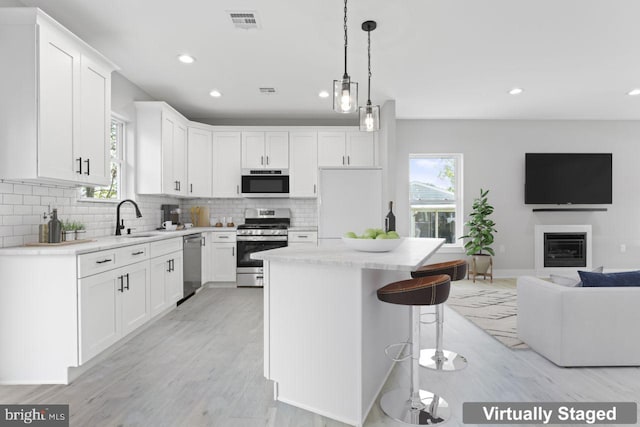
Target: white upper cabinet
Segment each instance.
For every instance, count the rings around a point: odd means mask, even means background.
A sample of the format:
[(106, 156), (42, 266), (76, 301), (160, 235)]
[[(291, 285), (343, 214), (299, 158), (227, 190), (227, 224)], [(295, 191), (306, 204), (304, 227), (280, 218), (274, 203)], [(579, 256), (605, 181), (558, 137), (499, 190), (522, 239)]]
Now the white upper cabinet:
[(334, 132), (322, 131), (318, 133), (318, 160), (319, 166), (341, 166), (346, 165), (345, 143), (346, 139), (345, 132)]
[(242, 168), (247, 169), (289, 169), (289, 132), (271, 132), (242, 132)]
[(290, 184), (290, 198), (312, 198), (317, 197), (318, 159), (318, 133), (313, 131), (308, 132), (290, 132), (289, 136)]
[(212, 196), (216, 198), (237, 198), (241, 197), (241, 182), (242, 164), (241, 166), (242, 153), (241, 132), (213, 132), (213, 173)]
[(0, 56), (11, 59), (11, 65), (4, 67), (0, 89), (0, 179), (16, 179), (57, 183), (106, 185), (110, 180), (108, 151), (109, 144), (111, 73), (116, 67), (88, 45), (37, 8), (0, 8)]
[(188, 196), (187, 167), (187, 120), (167, 104), (163, 102), (136, 102), (137, 116), (136, 160), (137, 164), (136, 191), (141, 194), (163, 194), (179, 196)]
[(346, 132), (346, 144), (347, 166), (366, 167), (371, 166), (375, 166), (375, 151), (374, 134), (370, 132), (365, 132), (355, 131), (355, 132)]
[(79, 176), (80, 181), (89, 183), (96, 182), (106, 185), (110, 182), (110, 157), (109, 150), (110, 146), (111, 108), (111, 70), (101, 64), (83, 56), (80, 69), (81, 79), (80, 125), (81, 129), (79, 141), (74, 147), (74, 157), (78, 163), (82, 165), (82, 172)]
[(213, 133), (207, 130), (191, 127), (188, 128), (188, 180), (189, 186), (188, 191), (188, 195), (194, 197), (212, 197), (212, 185), (213, 173), (212, 169)]
[(375, 166), (376, 162), (375, 149), (375, 142), (373, 133), (369, 133), (356, 131), (351, 132), (335, 131), (322, 131), (318, 133), (318, 162), (320, 167), (332, 167), (336, 166), (355, 167), (368, 167)]

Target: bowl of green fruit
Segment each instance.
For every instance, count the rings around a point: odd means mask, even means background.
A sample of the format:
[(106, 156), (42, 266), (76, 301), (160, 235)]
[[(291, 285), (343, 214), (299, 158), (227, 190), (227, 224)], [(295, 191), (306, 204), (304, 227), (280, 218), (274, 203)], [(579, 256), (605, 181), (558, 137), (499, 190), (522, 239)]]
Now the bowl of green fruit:
[(342, 239), (345, 244), (350, 248), (358, 251), (369, 252), (388, 252), (393, 250), (399, 246), (403, 240), (396, 231), (390, 231), (385, 233), (383, 229), (371, 229), (371, 228), (364, 231), (363, 235), (358, 235), (353, 232), (347, 232)]

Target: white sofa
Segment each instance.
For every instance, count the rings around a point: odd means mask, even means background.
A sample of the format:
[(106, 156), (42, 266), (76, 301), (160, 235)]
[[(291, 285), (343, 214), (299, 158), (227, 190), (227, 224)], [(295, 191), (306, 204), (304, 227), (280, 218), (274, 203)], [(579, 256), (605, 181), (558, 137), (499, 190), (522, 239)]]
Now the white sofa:
[(584, 366), (640, 366), (640, 287), (566, 287), (533, 277), (524, 276), (517, 279), (518, 320), (518, 336), (534, 350), (557, 365), (565, 367)]

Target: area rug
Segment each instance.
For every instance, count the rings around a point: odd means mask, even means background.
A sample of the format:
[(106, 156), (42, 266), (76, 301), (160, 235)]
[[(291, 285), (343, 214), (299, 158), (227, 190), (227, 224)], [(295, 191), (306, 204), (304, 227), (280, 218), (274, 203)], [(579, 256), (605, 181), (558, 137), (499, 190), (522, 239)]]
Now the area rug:
[(527, 345), (517, 337), (517, 304), (516, 279), (494, 279), (492, 284), (488, 281), (478, 280), (474, 283), (470, 280), (464, 280), (452, 282), (450, 295), (446, 303), (450, 307), (503, 344), (512, 349), (529, 349)]

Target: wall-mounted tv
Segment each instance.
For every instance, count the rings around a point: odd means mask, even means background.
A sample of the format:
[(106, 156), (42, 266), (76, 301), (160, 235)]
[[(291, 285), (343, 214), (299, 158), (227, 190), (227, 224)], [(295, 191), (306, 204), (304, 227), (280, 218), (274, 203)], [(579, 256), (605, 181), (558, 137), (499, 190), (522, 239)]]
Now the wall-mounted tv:
[(525, 153), (525, 204), (612, 204), (612, 153)]

